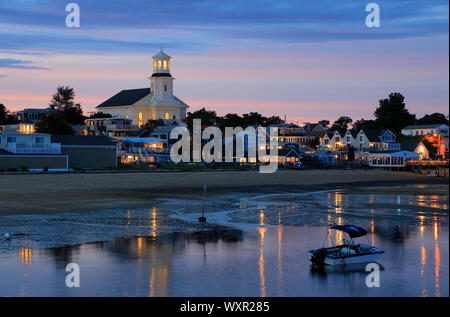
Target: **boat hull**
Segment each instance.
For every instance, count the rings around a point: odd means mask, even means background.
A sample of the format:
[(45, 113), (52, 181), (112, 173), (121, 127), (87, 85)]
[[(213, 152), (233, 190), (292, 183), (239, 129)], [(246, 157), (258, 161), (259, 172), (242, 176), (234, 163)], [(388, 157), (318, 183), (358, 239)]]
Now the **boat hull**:
[[(338, 252), (331, 252), (323, 258), (323, 262), (320, 262), (320, 264), (331, 265), (341, 265), (359, 263), (368, 263), (375, 262), (383, 255), (384, 251), (374, 247), (367, 247), (365, 252), (361, 252), (354, 254), (341, 254)], [(313, 262), (313, 254), (318, 250), (313, 250), (308, 252), (309, 259)], [(336, 248), (329, 248), (334, 250)], [(330, 250), (328, 249), (321, 249), (324, 250)]]

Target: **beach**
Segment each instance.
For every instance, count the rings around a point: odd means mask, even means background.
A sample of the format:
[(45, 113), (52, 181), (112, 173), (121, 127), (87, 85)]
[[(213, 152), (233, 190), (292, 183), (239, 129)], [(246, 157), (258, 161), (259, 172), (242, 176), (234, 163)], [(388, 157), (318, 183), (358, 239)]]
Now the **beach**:
[[(94, 211), (95, 210), (133, 208), (147, 206), (162, 198), (193, 199), (200, 199), (203, 193), (201, 184), (208, 183), (207, 196), (225, 195), (234, 192), (257, 192), (267, 189), (279, 191), (304, 191), (350, 187), (356, 191), (364, 187), (390, 187), (398, 185), (431, 184), (439, 184), (443, 186), (434, 187), (431, 192), (426, 188), (407, 189), (410, 194), (444, 194), (448, 192), (448, 178), (432, 177), (404, 172), (394, 172), (382, 170), (280, 170), (272, 174), (262, 174), (257, 171), (203, 171), (181, 172), (90, 172), (84, 173), (38, 174), (17, 173), (0, 175), (0, 214), (4, 215)], [(399, 188), (390, 190), (404, 191), (406, 189)]]

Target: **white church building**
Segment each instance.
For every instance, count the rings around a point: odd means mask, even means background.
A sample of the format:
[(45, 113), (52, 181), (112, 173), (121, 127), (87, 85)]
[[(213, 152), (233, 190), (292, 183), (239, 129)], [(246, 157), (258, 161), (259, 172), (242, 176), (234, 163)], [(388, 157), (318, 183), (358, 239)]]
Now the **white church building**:
[(156, 120), (160, 119), (167, 120), (175, 119), (180, 120), (185, 119), (186, 115), (186, 110), (189, 106), (173, 94), (173, 82), (175, 78), (172, 77), (170, 71), (170, 61), (171, 57), (163, 52), (161, 47), (161, 51), (153, 57), (153, 73), (150, 79), (150, 88), (146, 88), (123, 90), (102, 103), (96, 107), (100, 111), (109, 114), (115, 117), (132, 119), (132, 124), (141, 126), (151, 119)]

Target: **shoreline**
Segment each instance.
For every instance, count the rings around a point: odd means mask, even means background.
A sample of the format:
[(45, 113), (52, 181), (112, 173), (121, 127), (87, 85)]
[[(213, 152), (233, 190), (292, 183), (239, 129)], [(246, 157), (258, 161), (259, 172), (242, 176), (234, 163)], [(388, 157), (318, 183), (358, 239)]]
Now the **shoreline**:
[[(47, 214), (71, 212), (84, 212), (100, 210), (114, 210), (140, 208), (159, 203), (161, 199), (170, 198), (197, 200), (202, 198), (202, 183), (208, 183), (207, 196), (219, 196), (234, 193), (247, 193), (273, 191), (281, 192), (343, 189), (347, 188), (359, 192), (361, 187), (390, 187), (404, 185), (442, 185), (440, 192), (448, 192), (448, 178), (438, 178), (404, 172), (393, 172), (378, 170), (280, 170), (273, 174), (260, 174), (254, 171), (189, 172), (166, 173), (162, 172), (118, 173), (41, 174), (0, 175), (0, 215), (37, 214)], [(427, 189), (413, 189), (413, 194), (426, 194)]]

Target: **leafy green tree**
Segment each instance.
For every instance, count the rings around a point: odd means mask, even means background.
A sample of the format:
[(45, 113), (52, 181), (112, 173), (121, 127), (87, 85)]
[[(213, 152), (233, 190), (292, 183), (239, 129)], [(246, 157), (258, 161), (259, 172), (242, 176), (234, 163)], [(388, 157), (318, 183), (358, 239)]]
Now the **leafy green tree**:
[(57, 134), (74, 134), (74, 131), (71, 126), (66, 123), (64, 116), (62, 112), (55, 111), (40, 119), (36, 126), (36, 131), (40, 133)]
[(346, 116), (341, 116), (336, 120), (330, 128), (330, 131), (341, 130), (347, 130), (349, 125), (350, 124), (352, 123), (352, 119), (350, 117)]
[(409, 113), (409, 112), (404, 101), (404, 97), (401, 93), (395, 92), (397, 93), (391, 93), (387, 99), (381, 99), (379, 102), (379, 107), (375, 110), (374, 115), (376, 119), (376, 122), (380, 128), (389, 129), (396, 133), (400, 132), (402, 128), (409, 125), (414, 124), (415, 120), (415, 116)]
[(74, 102), (75, 94), (74, 89), (68, 86), (58, 86), (57, 91), (52, 97), (49, 107), (54, 110), (64, 113), (64, 118), (66, 122), (73, 125), (77, 125), (84, 124), (85, 118), (80, 104)]
[(165, 125), (163, 120), (161, 119), (157, 119), (159, 120), (149, 120), (140, 128), (148, 130), (150, 133), (153, 132), (154, 129), (159, 126), (163, 126)]

